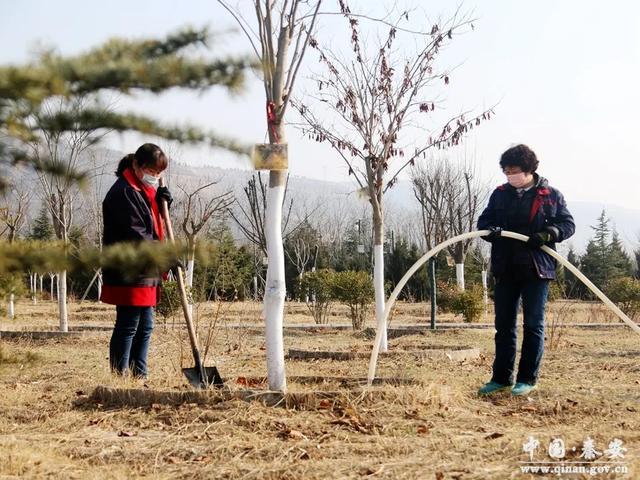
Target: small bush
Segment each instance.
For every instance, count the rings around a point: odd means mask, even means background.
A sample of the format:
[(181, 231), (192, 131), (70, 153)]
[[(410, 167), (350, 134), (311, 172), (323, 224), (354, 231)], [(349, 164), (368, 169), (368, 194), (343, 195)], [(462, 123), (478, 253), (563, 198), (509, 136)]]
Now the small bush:
[(343, 271), (334, 274), (333, 285), (333, 297), (350, 308), (350, 313), (352, 324), (354, 330), (359, 330), (363, 328), (365, 323), (367, 309), (374, 300), (374, 289), (373, 284), (368, 274), (362, 271)]
[(619, 277), (608, 282), (605, 291), (606, 295), (622, 310), (631, 318), (635, 319), (640, 312), (640, 280), (629, 277)]
[(308, 272), (304, 274), (301, 282), (302, 291), (309, 291), (309, 302), (307, 302), (307, 306), (314, 319), (316, 324), (324, 324), (328, 323), (328, 315), (330, 311), (333, 298), (334, 271), (329, 269), (323, 269), (313, 272)]
[(548, 297), (548, 301), (553, 301), (563, 299), (566, 297), (562, 285), (556, 281), (552, 281), (549, 286)]
[(451, 305), (451, 309), (454, 313), (462, 315), (465, 322), (471, 323), (477, 320), (484, 311), (483, 294), (482, 289), (477, 286), (474, 286), (463, 291), (457, 291)]
[(170, 318), (172, 318), (182, 307), (177, 281), (164, 281), (161, 290), (161, 297), (155, 309), (157, 315), (163, 318), (165, 322)]
[(444, 313), (453, 312), (453, 304), (459, 292), (457, 285), (445, 282), (437, 282), (436, 295), (436, 301), (437, 307), (439, 312)]

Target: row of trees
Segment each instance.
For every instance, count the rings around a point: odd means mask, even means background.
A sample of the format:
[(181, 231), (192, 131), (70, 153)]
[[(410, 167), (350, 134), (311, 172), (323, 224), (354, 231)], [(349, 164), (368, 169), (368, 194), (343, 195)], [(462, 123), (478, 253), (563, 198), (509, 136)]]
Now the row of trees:
[[(55, 238), (66, 247), (70, 245), (77, 202), (81, 199), (80, 188), (96, 170), (80, 164), (89, 147), (96, 144), (110, 132), (136, 131), (182, 142), (196, 142), (238, 151), (242, 149), (234, 142), (190, 126), (167, 125), (141, 114), (117, 111), (111, 95), (130, 96), (143, 90), (158, 94), (173, 88), (201, 90), (215, 86), (236, 90), (243, 84), (245, 70), (253, 64), (246, 58), (207, 59), (194, 54), (212, 38), (206, 30), (185, 29), (162, 39), (127, 40), (115, 38), (84, 53), (67, 58), (53, 51), (39, 53), (33, 62), (18, 66), (0, 66), (0, 163), (3, 167), (2, 187), (6, 191), (9, 185), (14, 201), (24, 204), (31, 192), (36, 192), (50, 217)], [(68, 328), (67, 301), (67, 271), (63, 269), (56, 274), (59, 305), (60, 329), (65, 332)], [(21, 162), (35, 171), (37, 188), (27, 187), (16, 182), (24, 173), (14, 169)], [(20, 214), (11, 215), (7, 212), (4, 216), (10, 234), (21, 220)], [(89, 204), (99, 219), (99, 205), (94, 198)], [(100, 231), (98, 219), (93, 225)]]
[[(242, 294), (236, 280), (246, 289), (247, 272), (251, 272), (252, 295), (263, 297), (269, 388), (286, 390), (282, 328), (288, 275), (293, 294), (302, 297), (305, 289), (295, 290), (307, 271), (326, 266), (337, 270), (358, 268), (372, 273), (378, 329), (387, 330), (381, 322), (385, 304), (385, 281), (402, 271), (418, 251), (417, 242), (409, 236), (390, 230), (383, 195), (396, 184), (401, 172), (413, 169), (414, 192), (421, 205), (422, 236), (428, 247), (441, 239), (472, 228), (486, 193), (468, 165), (456, 172), (445, 166), (420, 169), (433, 150), (443, 150), (459, 144), (468, 132), (492, 117), (492, 110), (448, 116), (437, 96), (452, 83), (452, 73), (438, 61), (443, 50), (458, 35), (473, 28), (470, 18), (457, 11), (450, 17), (433, 22), (425, 32), (411, 25), (409, 11), (396, 12), (378, 20), (351, 11), (345, 1), (338, 0), (338, 12), (320, 12), (321, 0), (254, 1), (249, 12), (236, 9), (224, 0), (217, 0), (245, 32), (255, 57), (214, 59), (192, 55), (210, 39), (207, 31), (185, 30), (160, 40), (112, 40), (86, 53), (68, 58), (47, 51), (29, 65), (0, 67), (0, 139), (0, 160), (7, 166), (24, 162), (36, 172), (39, 196), (56, 239), (62, 244), (66, 255), (83, 257), (80, 246), (83, 240), (100, 249), (100, 191), (80, 192), (81, 183), (104, 175), (104, 169), (80, 165), (91, 147), (111, 131), (136, 131), (180, 142), (194, 142), (244, 153), (243, 145), (195, 127), (165, 125), (139, 114), (117, 112), (106, 96), (113, 91), (126, 96), (141, 90), (159, 94), (173, 87), (203, 90), (217, 85), (235, 91), (242, 85), (245, 69), (256, 66), (265, 90), (266, 128), (270, 144), (286, 144), (287, 113), (292, 105), (302, 121), (297, 125), (310, 139), (330, 145), (341, 158), (369, 204), (369, 214), (346, 223), (352, 228), (328, 229), (313, 210), (290, 218), (291, 204), (286, 202), (287, 170), (270, 170), (267, 182), (255, 176), (244, 191), (245, 197), (233, 199), (229, 192), (217, 191), (211, 181), (179, 187), (181, 198), (175, 207), (187, 247), (188, 283), (194, 286), (200, 282), (215, 296), (233, 286), (233, 298)], [(470, 243), (457, 245), (449, 253), (456, 267), (456, 282), (461, 289), (465, 287), (464, 264), (470, 251), (481, 272), (486, 270), (486, 251)], [(319, 17), (336, 18), (336, 13), (348, 38), (348, 51), (341, 51), (314, 34)], [(307, 51), (318, 56), (321, 72), (314, 72), (317, 90), (299, 99), (294, 87)], [(67, 276), (66, 263), (56, 272), (61, 331), (67, 330)], [(214, 231), (228, 212), (250, 244), (240, 247), (225, 230)], [(9, 239), (14, 242), (25, 214), (7, 207), (4, 217)], [(196, 265), (197, 245), (204, 239), (211, 240), (206, 264)], [(85, 214), (95, 216), (86, 229), (76, 223), (79, 201)], [(138, 257), (124, 247), (117, 261), (136, 262)], [(414, 285), (413, 296), (421, 295), (418, 285)], [(373, 27), (362, 33), (364, 22)], [(87, 273), (99, 280), (99, 271)], [(4, 189), (14, 181), (5, 179)], [(381, 347), (386, 351), (386, 334)], [(29, 198), (15, 198), (24, 204)]]
[[(207, 40), (206, 32), (185, 31), (161, 41), (113, 41), (72, 59), (45, 52), (33, 65), (4, 68), (0, 75), (0, 129), (19, 144), (2, 145), (2, 158), (11, 164), (25, 159), (36, 169), (56, 236), (66, 247), (73, 222), (74, 192), (84, 173), (76, 167), (82, 153), (109, 131), (135, 130), (184, 142), (191, 141), (240, 150), (235, 144), (194, 128), (169, 127), (139, 115), (117, 112), (106, 107), (105, 92), (114, 91), (127, 95), (138, 89), (158, 93), (173, 87), (204, 89), (217, 84), (232, 89), (241, 83), (243, 71), (251, 63), (258, 65), (264, 86), (269, 143), (286, 143), (285, 121), (288, 107), (292, 102), (305, 122), (305, 131), (319, 142), (328, 142), (343, 158), (371, 204), (376, 310), (379, 323), (384, 309), (384, 219), (383, 194), (396, 183), (399, 174), (424, 156), (429, 149), (457, 146), (465, 133), (490, 116), (489, 110), (468, 119), (462, 113), (436, 123), (427, 135), (422, 125), (416, 129), (415, 122), (435, 117), (437, 92), (428, 90), (434, 82), (449, 85), (451, 72), (441, 69), (436, 61), (442, 49), (458, 34), (472, 27), (470, 20), (456, 12), (449, 20), (434, 22), (426, 32), (411, 28), (408, 11), (397, 12), (397, 20), (374, 20), (386, 33), (377, 37), (373, 31), (364, 35), (377, 41), (361, 42), (360, 20), (371, 18), (351, 12), (345, 1), (338, 1), (339, 12), (320, 12), (321, 1), (284, 0), (280, 2), (254, 2), (252, 12), (255, 22), (250, 22), (244, 12), (232, 8), (226, 1), (218, 0), (246, 34), (256, 57), (254, 63), (244, 59), (206, 60), (190, 58), (185, 52)], [(269, 174), (264, 221), (264, 236), (267, 262), (264, 295), (269, 386), (280, 391), (286, 388), (282, 342), (282, 317), (286, 292), (285, 259), (281, 226), (287, 171), (273, 169)], [(294, 86), (308, 47), (316, 51), (325, 70), (318, 85), (319, 102), (295, 99)], [(313, 35), (319, 14), (340, 13), (351, 44), (352, 58), (347, 58)], [(65, 269), (57, 274), (61, 330), (67, 330)], [(395, 47), (396, 38), (403, 35), (420, 45), (413, 51)], [(325, 114), (344, 124), (329, 127)], [(414, 143), (419, 137), (419, 145), (410, 152), (405, 145)]]
[[(613, 283), (622, 278), (631, 278), (640, 279), (640, 245), (633, 253), (633, 258), (625, 249), (615, 228), (610, 227), (611, 221), (603, 210), (592, 228), (594, 232), (586, 247), (585, 252), (581, 255), (577, 254), (572, 247), (569, 251), (567, 258), (575, 265), (598, 287), (605, 290)], [(571, 274), (561, 276), (561, 283), (564, 294), (567, 298), (591, 298), (591, 292)]]
[[(173, 211), (176, 218), (177, 232), (187, 246), (188, 284), (204, 299), (231, 298), (259, 300), (263, 298), (265, 281), (265, 261), (264, 234), (259, 227), (264, 216), (263, 200), (253, 205), (263, 205), (256, 211), (248, 206), (250, 198), (256, 198), (254, 188), (261, 189), (264, 184), (257, 173), (249, 181), (237, 199), (231, 192), (220, 192), (215, 182), (201, 181), (204, 186), (177, 187)], [(290, 197), (284, 224), (285, 275), (288, 299), (307, 301), (309, 293), (300, 287), (305, 273), (321, 269), (330, 269), (338, 272), (353, 270), (373, 274), (374, 242), (371, 220), (356, 212), (340, 212), (343, 221), (337, 225), (331, 215), (317, 207), (312, 207), (310, 216), (308, 205), (297, 209), (295, 200)], [(580, 268), (595, 284), (604, 289), (612, 281), (622, 277), (640, 277), (636, 261), (626, 251), (603, 211), (593, 228), (594, 234), (582, 255), (577, 255), (572, 247), (569, 251), (569, 260)], [(425, 212), (422, 208), (414, 213), (414, 220), (403, 218), (388, 231), (383, 246), (385, 254), (385, 291), (393, 288), (408, 269), (431, 247), (456, 233), (447, 233), (447, 225), (451, 223), (444, 208), (438, 212), (439, 221), (422, 222), (438, 228), (442, 237), (436, 240), (425, 235), (420, 242), (414, 230)], [(1, 210), (11, 220), (22, 215), (21, 222), (11, 222), (12, 228), (6, 227), (2, 236), (8, 240), (55, 240), (55, 235), (47, 208), (42, 205), (34, 219), (21, 212), (29, 203), (6, 203)], [(479, 286), (487, 269), (488, 251), (485, 242), (475, 241), (465, 252), (464, 274), (468, 283)], [(95, 217), (86, 214), (77, 216), (79, 223), (70, 229), (69, 242), (74, 251), (87, 247), (100, 247), (99, 230), (89, 228)], [(454, 283), (460, 288), (460, 261), (454, 255), (460, 250), (452, 249), (436, 258), (437, 282)], [(70, 296), (94, 298), (99, 296), (99, 277), (93, 272), (75, 272), (69, 282)], [(428, 301), (431, 291), (427, 269), (425, 268), (410, 280), (401, 298), (411, 301)], [(571, 274), (559, 271), (559, 286), (565, 298), (590, 298), (589, 292)], [(195, 263), (197, 242), (214, 245), (204, 266)], [(43, 291), (50, 292), (52, 276), (45, 275)], [(31, 287), (31, 276), (25, 272), (23, 283)], [(459, 209), (453, 209), (455, 221)], [(461, 184), (468, 184), (463, 174)], [(640, 256), (640, 246), (634, 253)], [(87, 292), (91, 280), (94, 286)], [(248, 219), (259, 220), (252, 224)]]

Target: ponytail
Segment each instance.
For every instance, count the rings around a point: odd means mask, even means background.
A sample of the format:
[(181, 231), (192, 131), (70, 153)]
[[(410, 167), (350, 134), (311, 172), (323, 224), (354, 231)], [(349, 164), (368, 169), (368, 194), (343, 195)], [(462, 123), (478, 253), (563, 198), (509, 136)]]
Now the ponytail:
[(134, 154), (128, 154), (120, 160), (116, 171), (115, 174), (117, 177), (121, 177), (126, 169), (132, 167), (135, 156)]
[(162, 171), (166, 169), (168, 165), (168, 159), (162, 150), (156, 145), (147, 142), (138, 148), (135, 154), (129, 154), (120, 160), (115, 174), (117, 177), (121, 177), (126, 169), (133, 167), (133, 159), (137, 160), (138, 167), (152, 167), (157, 170)]

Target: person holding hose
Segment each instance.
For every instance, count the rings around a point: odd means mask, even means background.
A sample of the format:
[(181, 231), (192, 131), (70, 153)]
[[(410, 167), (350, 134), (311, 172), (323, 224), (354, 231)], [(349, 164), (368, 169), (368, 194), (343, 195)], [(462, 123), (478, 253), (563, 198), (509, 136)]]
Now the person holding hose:
[[(165, 233), (160, 207), (161, 201), (165, 199), (169, 205), (173, 200), (167, 187), (158, 187), (160, 174), (167, 168), (168, 159), (158, 145), (147, 143), (138, 148), (135, 154), (129, 154), (120, 161), (115, 173), (118, 178), (108, 192), (103, 202), (103, 245), (108, 246), (124, 242), (138, 243), (163, 240)], [(104, 267), (101, 301), (116, 306), (116, 320), (110, 343), (109, 354), (111, 371), (123, 375), (128, 371), (136, 378), (146, 379), (148, 373), (147, 360), (150, 339), (154, 323), (154, 308), (159, 298), (161, 278), (156, 272), (145, 275), (138, 275), (133, 278), (121, 271)]]
[[(572, 236), (575, 231), (574, 220), (561, 193), (549, 185), (547, 180), (536, 173), (539, 163), (535, 153), (525, 145), (520, 144), (508, 149), (502, 154), (499, 164), (508, 181), (494, 190), (485, 209), (478, 219), (477, 230), (490, 230), (490, 234), (483, 238), (491, 243), (491, 268), (495, 281), (494, 301), (495, 307), (495, 354), (492, 379), (478, 390), (479, 395), (490, 395), (509, 389), (514, 396), (526, 395), (536, 387), (544, 348), (544, 312), (550, 281), (555, 280), (556, 260), (539, 248), (544, 245), (554, 249), (556, 243), (561, 242)], [(517, 345), (517, 315), (521, 299), (524, 319), (521, 354), (515, 384), (513, 379)], [(530, 237), (528, 243), (500, 236), (502, 230), (513, 231)]]

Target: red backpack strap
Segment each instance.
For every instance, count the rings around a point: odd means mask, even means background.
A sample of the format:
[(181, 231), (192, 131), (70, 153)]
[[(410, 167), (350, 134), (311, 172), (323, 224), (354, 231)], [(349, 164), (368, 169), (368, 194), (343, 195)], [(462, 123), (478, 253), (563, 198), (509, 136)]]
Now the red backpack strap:
[(533, 201), (529, 217), (529, 223), (531, 223), (535, 218), (538, 212), (544, 201), (544, 197), (550, 195), (550, 190), (545, 187), (539, 189), (538, 187), (536, 196)]

